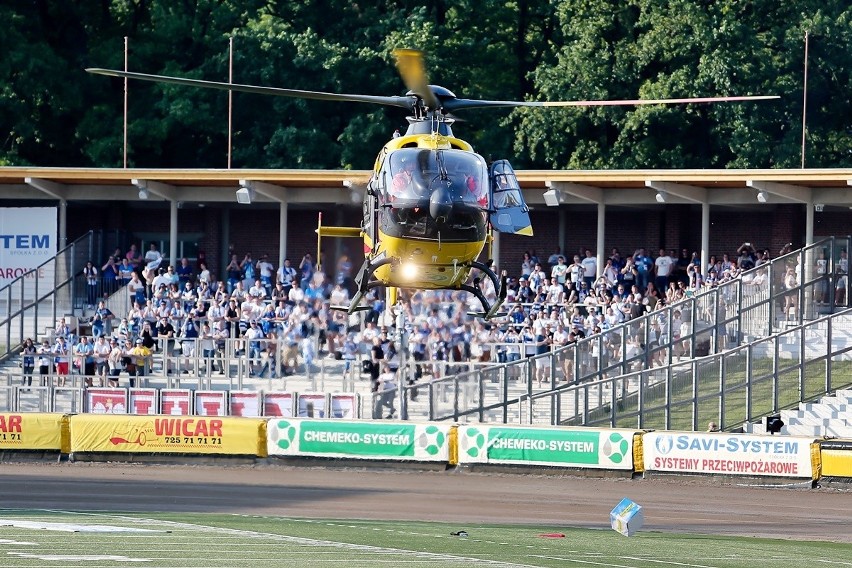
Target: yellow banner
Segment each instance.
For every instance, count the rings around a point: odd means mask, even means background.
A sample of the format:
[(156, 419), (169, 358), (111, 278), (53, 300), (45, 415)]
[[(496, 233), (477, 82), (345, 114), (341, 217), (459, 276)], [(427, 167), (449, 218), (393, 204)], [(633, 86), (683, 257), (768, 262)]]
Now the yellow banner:
[(852, 451), (840, 449), (821, 449), (822, 468), (821, 472), (822, 476), (842, 477), (852, 478)]
[(71, 452), (181, 453), (185, 454), (249, 455), (267, 457), (265, 420), (257, 418), (182, 416), (156, 415), (152, 416), (80, 414), (70, 417)]
[(67, 428), (62, 426), (67, 423), (67, 417), (62, 414), (20, 413), (0, 413), (0, 450), (54, 450), (68, 453), (68, 443)]

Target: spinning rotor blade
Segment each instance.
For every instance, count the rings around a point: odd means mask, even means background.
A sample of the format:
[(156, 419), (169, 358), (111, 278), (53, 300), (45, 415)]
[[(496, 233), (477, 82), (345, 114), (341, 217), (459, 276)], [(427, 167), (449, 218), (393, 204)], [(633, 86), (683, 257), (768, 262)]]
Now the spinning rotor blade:
[(423, 99), (425, 106), (431, 110), (438, 110), (440, 103), (428, 83), (422, 56), (422, 52), (410, 49), (397, 49), (393, 52), (396, 59), (397, 68), (407, 88), (417, 94)]
[(778, 99), (781, 96), (737, 96), (655, 99), (613, 100), (581, 101), (505, 101), (462, 99), (452, 99), (445, 101), (443, 107), (448, 111), (453, 111), (472, 108), (523, 107), (581, 107), (659, 105), (672, 104), (701, 103), (747, 101)]
[(147, 81), (232, 91), (297, 98), (332, 101), (359, 102), (378, 104), (399, 107), (411, 110), (415, 107), (416, 101), (413, 97), (405, 96), (381, 96), (350, 94), (343, 94), (278, 88), (219, 82), (122, 71), (96, 68), (87, 68), (87, 72), (95, 74), (117, 77), (123, 77)]

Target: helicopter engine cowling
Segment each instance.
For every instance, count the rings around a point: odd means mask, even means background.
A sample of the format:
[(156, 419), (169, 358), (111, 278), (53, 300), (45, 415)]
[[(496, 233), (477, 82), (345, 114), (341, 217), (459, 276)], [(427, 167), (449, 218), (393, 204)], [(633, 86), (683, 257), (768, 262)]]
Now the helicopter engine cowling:
[(429, 210), (431, 217), (437, 221), (446, 221), (452, 213), (453, 207), (453, 201), (451, 193), (447, 187), (438, 187), (432, 191), (430, 197)]

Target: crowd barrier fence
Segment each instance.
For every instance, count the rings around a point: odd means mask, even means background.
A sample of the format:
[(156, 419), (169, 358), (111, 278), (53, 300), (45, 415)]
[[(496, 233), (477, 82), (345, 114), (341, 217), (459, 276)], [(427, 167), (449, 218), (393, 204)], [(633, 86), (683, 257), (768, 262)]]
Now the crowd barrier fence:
[(527, 468), (598, 472), (609, 471), (629, 475), (675, 474), (773, 478), (815, 482), (823, 477), (852, 479), (852, 440), (822, 440), (806, 437), (741, 434), (721, 432), (648, 431), (604, 428), (461, 425), (408, 421), (324, 420), (313, 418), (279, 417), (269, 418), (108, 414), (0, 413), (0, 453), (45, 452), (73, 457), (105, 454), (112, 461), (116, 455), (159, 455), (178, 454), (186, 456), (248, 456), (253, 458), (298, 460), (302, 458), (378, 462), (413, 462), (451, 467), (511, 466), (522, 472)]

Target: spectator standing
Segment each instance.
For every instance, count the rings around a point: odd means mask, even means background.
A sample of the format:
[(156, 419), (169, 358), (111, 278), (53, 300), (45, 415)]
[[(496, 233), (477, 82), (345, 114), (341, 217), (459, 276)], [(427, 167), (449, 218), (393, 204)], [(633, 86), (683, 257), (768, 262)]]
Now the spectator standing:
[(110, 350), (107, 361), (108, 367), (109, 386), (114, 387), (119, 387), (119, 377), (124, 365), (124, 351), (120, 343), (115, 339), (111, 339), (109, 343), (110, 345)]
[(95, 376), (99, 377), (100, 386), (104, 386), (107, 384), (108, 374), (108, 365), (109, 355), (111, 351), (111, 347), (109, 341), (108, 343), (104, 335), (98, 337), (93, 346), (93, 353), (95, 365)]
[(302, 290), (307, 289), (311, 281), (314, 271), (314, 265), (310, 253), (304, 255), (299, 265), (300, 279), (300, 286)]
[(285, 292), (289, 297), (289, 293), (295, 282), (297, 273), (295, 268), (291, 266), (291, 262), (289, 258), (286, 258), (283, 265), (277, 270), (277, 280), (284, 288)]
[(666, 290), (674, 267), (674, 259), (667, 255), (665, 249), (661, 248), (659, 250), (659, 255), (654, 262), (655, 270), (655, 284), (657, 290)]
[(231, 294), (242, 279), (242, 269), (238, 260), (237, 255), (233, 254), (229, 263), (226, 268), (227, 282), (227, 288), (228, 294)]
[(649, 282), (652, 268), (654, 264), (650, 257), (647, 256), (644, 248), (640, 248), (633, 254), (633, 260), (637, 271), (636, 280), (636, 284), (639, 286), (640, 290), (644, 290)]
[(32, 339), (30, 338), (26, 338), (21, 351), (22, 359), (23, 373), (22, 384), (28, 387), (32, 385), (32, 377), (34, 370), (37, 350)]
[(39, 367), (39, 372), (41, 379), (41, 386), (48, 385), (47, 380), (52, 371), (52, 361), (53, 363), (52, 349), (48, 340), (44, 340), (41, 345), (37, 350), (37, 360)]
[(274, 266), (268, 259), (268, 255), (263, 254), (258, 262), (256, 266), (257, 272), (257, 276), (265, 289), (267, 298), (271, 295), (272, 288), (273, 286)]
[(56, 372), (58, 376), (57, 381), (57, 386), (62, 387), (66, 385), (67, 377), (69, 373), (70, 354), (67, 342), (65, 336), (59, 335), (55, 344), (52, 350), (56, 367)]
[(125, 255), (125, 258), (130, 266), (132, 271), (136, 270), (142, 262), (142, 255), (137, 249), (136, 244), (131, 244), (130, 248)]
[(597, 270), (597, 260), (592, 254), (591, 250), (587, 249), (585, 251), (585, 258), (582, 259), (581, 263), (584, 271), (583, 276), (583, 280), (589, 289), (591, 289), (596, 278)]
[(118, 267), (118, 284), (122, 286), (127, 285), (131, 280), (134, 269), (130, 262), (127, 258), (123, 258), (120, 265)]
[(529, 252), (524, 252), (523, 259), (521, 265), (521, 277), (528, 277), (532, 273), (535, 264), (530, 255)]
[(119, 270), (120, 260), (118, 264), (113, 256), (110, 256), (101, 268), (103, 289), (104, 294), (111, 294), (115, 292), (118, 286)]
[(146, 252), (144, 260), (145, 264), (145, 268), (143, 276), (146, 282), (150, 282), (156, 274), (163, 260), (162, 254), (158, 251), (155, 243), (151, 243), (148, 251)]
[(566, 283), (568, 276), (568, 267), (565, 262), (565, 258), (560, 254), (557, 258), (556, 263), (552, 265), (551, 272), (551, 277), (556, 279), (557, 284), (563, 285)]
[(394, 399), (396, 398), (396, 392), (398, 387), (395, 374), (387, 363), (384, 363), (378, 379), (380, 393), (378, 403), (374, 409), (374, 419), (382, 418), (384, 407), (388, 409), (387, 419), (393, 418), (395, 411)]
[(194, 274), (193, 269), (186, 257), (181, 259), (179, 264), (176, 269), (176, 273), (178, 278), (178, 283), (182, 289), (188, 282), (192, 286), (194, 283)]
[(143, 306), (146, 300), (145, 285), (140, 279), (138, 273), (132, 271), (130, 281), (128, 282), (127, 287), (130, 298), (131, 304), (135, 303)]

